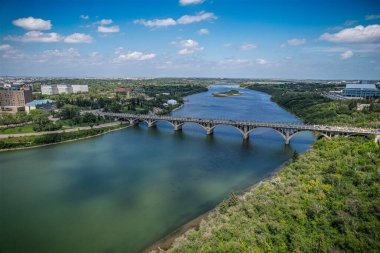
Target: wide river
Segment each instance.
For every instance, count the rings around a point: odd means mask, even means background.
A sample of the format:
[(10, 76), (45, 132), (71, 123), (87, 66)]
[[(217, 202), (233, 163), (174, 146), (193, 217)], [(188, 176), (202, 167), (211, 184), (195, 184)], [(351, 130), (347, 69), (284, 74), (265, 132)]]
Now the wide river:
[[(125, 129), (87, 140), (20, 151), (0, 153), (0, 253), (26, 252), (55, 253), (138, 252), (190, 220), (213, 208), (232, 191), (242, 190), (266, 177), (292, 156), (293, 151), (304, 152), (315, 141), (311, 133), (300, 133), (291, 140), (291, 146), (286, 146), (282, 137), (271, 129), (257, 129), (251, 133), (249, 142), (243, 142), (241, 134), (233, 127), (221, 126), (216, 128), (213, 136), (207, 136), (201, 127), (193, 124), (185, 125), (182, 132), (174, 133), (170, 124), (160, 123), (157, 128), (149, 129), (143, 123), (139, 126)], [(207, 92), (189, 96), (184, 107), (174, 112), (175, 116), (203, 117), (288, 122), (300, 122), (297, 118), (272, 102), (267, 94), (240, 88), (243, 95), (234, 97), (212, 97), (213, 92), (229, 90), (225, 87), (213, 87)]]

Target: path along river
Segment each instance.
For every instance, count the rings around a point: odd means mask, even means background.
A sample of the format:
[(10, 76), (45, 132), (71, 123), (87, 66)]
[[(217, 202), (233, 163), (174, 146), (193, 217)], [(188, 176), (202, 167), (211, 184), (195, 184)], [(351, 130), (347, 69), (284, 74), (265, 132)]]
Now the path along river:
[[(181, 133), (173, 133), (172, 127), (166, 123), (159, 123), (157, 128), (148, 129), (144, 123), (137, 127), (132, 127), (87, 140), (20, 151), (0, 153), (0, 252), (36, 252), (41, 253), (92, 252), (138, 252), (188, 221), (213, 208), (232, 191), (242, 190), (264, 178), (291, 157), (294, 151), (303, 152), (315, 141), (311, 133), (300, 133), (292, 139), (290, 146), (286, 146), (282, 137), (271, 129), (256, 129), (251, 135), (250, 142), (243, 142), (241, 134), (234, 128), (226, 126), (217, 126), (213, 136), (206, 136), (202, 127), (192, 124), (186, 124)], [(239, 88), (243, 95), (234, 97), (213, 97), (212, 92), (227, 91), (228, 87), (213, 87), (207, 92), (189, 96), (184, 107), (174, 112), (173, 116), (205, 117), (267, 121), (298, 122), (297, 118), (272, 102), (267, 94)]]

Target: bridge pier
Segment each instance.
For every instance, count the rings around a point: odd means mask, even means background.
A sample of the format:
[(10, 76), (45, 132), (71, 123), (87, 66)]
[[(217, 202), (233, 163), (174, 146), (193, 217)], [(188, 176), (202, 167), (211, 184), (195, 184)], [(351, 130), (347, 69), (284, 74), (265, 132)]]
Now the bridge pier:
[(134, 119), (130, 119), (128, 120), (130, 125), (134, 126), (138, 124), (138, 120)]
[(182, 129), (183, 124), (174, 124), (174, 131), (181, 131)]
[(213, 126), (212, 128), (206, 128), (206, 134), (208, 135), (212, 135), (214, 130)]
[(156, 127), (156, 121), (152, 120), (148, 120), (147, 122), (148, 124), (148, 128)]

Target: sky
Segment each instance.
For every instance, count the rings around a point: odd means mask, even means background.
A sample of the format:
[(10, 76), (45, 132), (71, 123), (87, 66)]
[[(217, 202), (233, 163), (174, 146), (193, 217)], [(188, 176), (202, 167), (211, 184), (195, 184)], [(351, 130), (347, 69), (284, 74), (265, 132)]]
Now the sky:
[(380, 79), (380, 0), (190, 0), (27, 0), (0, 0), (0, 75), (27, 76), (92, 77), (202, 77), (315, 79), (364, 80)]

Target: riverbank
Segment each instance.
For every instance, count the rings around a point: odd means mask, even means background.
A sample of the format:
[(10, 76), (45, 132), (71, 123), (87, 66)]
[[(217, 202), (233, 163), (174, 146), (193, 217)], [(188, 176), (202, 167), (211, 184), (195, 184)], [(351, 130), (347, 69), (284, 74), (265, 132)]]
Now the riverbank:
[[(348, 138), (340, 137), (333, 140), (321, 139), (310, 149), (270, 178), (257, 184), (236, 200), (230, 198), (207, 215), (207, 218), (199, 222), (199, 226), (191, 229), (175, 240), (167, 252), (208, 252), (212, 249), (218, 252), (247, 252), (253, 249), (254, 251), (289, 252), (298, 251), (302, 252), (351, 251), (369, 252), (380, 249), (380, 245), (377, 239), (380, 234), (380, 223), (374, 210), (380, 201), (380, 197), (376, 194), (380, 189), (377, 180), (377, 166), (380, 162), (380, 151), (372, 140), (360, 137), (354, 137)], [(342, 157), (338, 161), (335, 157)], [(349, 159), (351, 164), (346, 164)]]
[[(163, 238), (151, 245), (147, 248), (143, 250), (143, 253), (154, 252), (160, 252), (168, 250), (172, 247), (175, 240), (181, 236), (185, 235), (185, 233), (191, 230), (198, 230), (202, 222), (207, 222), (212, 214), (213, 212), (217, 211), (217, 207), (216, 207), (198, 216), (190, 221), (186, 223), (167, 235)], [(240, 198), (244, 198), (245, 193), (246, 194), (254, 188), (262, 183), (272, 179), (274, 177), (284, 168), (289, 164), (289, 161), (286, 161), (267, 176), (263, 178), (255, 184), (251, 185), (244, 189), (238, 192), (237, 195)]]
[[(7, 139), (0, 140), (0, 152), (12, 151), (28, 149), (41, 147), (59, 144), (77, 141), (91, 138), (103, 135), (107, 133), (119, 130), (130, 127), (130, 124), (122, 124), (118, 123), (120, 124), (115, 125), (92, 129), (78, 130), (74, 130), (66, 132), (52, 133), (41, 135), (31, 135), (20, 137), (11, 137)], [(48, 137), (45, 139), (36, 139), (39, 138), (43, 138)], [(42, 143), (45, 141), (46, 143)]]

